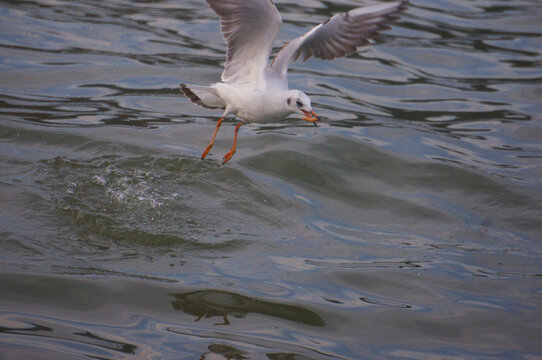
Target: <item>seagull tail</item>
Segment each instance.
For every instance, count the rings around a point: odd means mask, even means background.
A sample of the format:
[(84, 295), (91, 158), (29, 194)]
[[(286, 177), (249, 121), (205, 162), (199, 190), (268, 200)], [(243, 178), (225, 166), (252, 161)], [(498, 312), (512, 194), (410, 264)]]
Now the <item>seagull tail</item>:
[(180, 84), (180, 91), (194, 103), (200, 106), (211, 109), (225, 108), (226, 105), (222, 99), (218, 95), (217, 90), (210, 86), (203, 86), (187, 84)]

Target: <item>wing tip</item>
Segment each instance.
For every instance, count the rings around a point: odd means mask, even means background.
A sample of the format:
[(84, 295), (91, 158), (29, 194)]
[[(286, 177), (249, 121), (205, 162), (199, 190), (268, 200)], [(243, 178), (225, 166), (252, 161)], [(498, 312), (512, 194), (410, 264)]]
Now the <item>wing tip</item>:
[(178, 85), (180, 86), (180, 91), (192, 102), (199, 105), (201, 104), (201, 100), (186, 84), (182, 83)]
[(179, 87), (180, 85), (180, 90), (191, 102), (204, 108), (211, 109), (216, 109), (220, 108), (224, 110), (225, 106), (215, 106), (211, 104), (207, 103), (206, 103), (189, 87), (190, 86), (180, 82)]

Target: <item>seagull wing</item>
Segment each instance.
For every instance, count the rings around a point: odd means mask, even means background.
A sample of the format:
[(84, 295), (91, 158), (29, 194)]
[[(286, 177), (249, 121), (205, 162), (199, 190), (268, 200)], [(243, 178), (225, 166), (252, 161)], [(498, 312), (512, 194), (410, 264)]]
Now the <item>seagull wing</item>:
[(317, 58), (329, 60), (355, 52), (357, 47), (365, 45), (380, 31), (388, 28), (385, 24), (398, 18), (398, 13), (406, 9), (407, 1), (397, 1), (356, 8), (348, 12), (335, 15), (323, 23), (318, 25), (305, 34), (284, 45), (272, 63), (271, 68), (277, 75), (284, 78), (286, 76), (289, 63), (295, 61), (302, 55), (304, 62), (312, 56)]
[(222, 74), (222, 82), (256, 82), (263, 79), (263, 75), (268, 63), (273, 42), (279, 31), (282, 23), (281, 17), (272, 0), (206, 0), (221, 19), (221, 31), (227, 43), (227, 51), (225, 68)]

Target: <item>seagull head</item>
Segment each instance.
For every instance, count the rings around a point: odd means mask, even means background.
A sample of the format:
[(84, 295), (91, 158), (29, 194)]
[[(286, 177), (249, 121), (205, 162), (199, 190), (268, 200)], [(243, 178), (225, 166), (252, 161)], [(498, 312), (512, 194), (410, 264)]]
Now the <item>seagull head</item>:
[(294, 113), (298, 113), (304, 116), (303, 120), (314, 122), (318, 120), (317, 114), (312, 110), (310, 98), (306, 94), (301, 91), (295, 90), (291, 90), (286, 92), (285, 106), (289, 112)]

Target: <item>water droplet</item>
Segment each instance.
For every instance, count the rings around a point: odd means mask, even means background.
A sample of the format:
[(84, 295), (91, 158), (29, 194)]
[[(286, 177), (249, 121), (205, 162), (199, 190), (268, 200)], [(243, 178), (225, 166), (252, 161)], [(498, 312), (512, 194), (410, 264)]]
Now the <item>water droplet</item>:
[(97, 185), (104, 186), (106, 184), (106, 180), (102, 177), (98, 175), (94, 175), (92, 178), (92, 183), (96, 184)]

